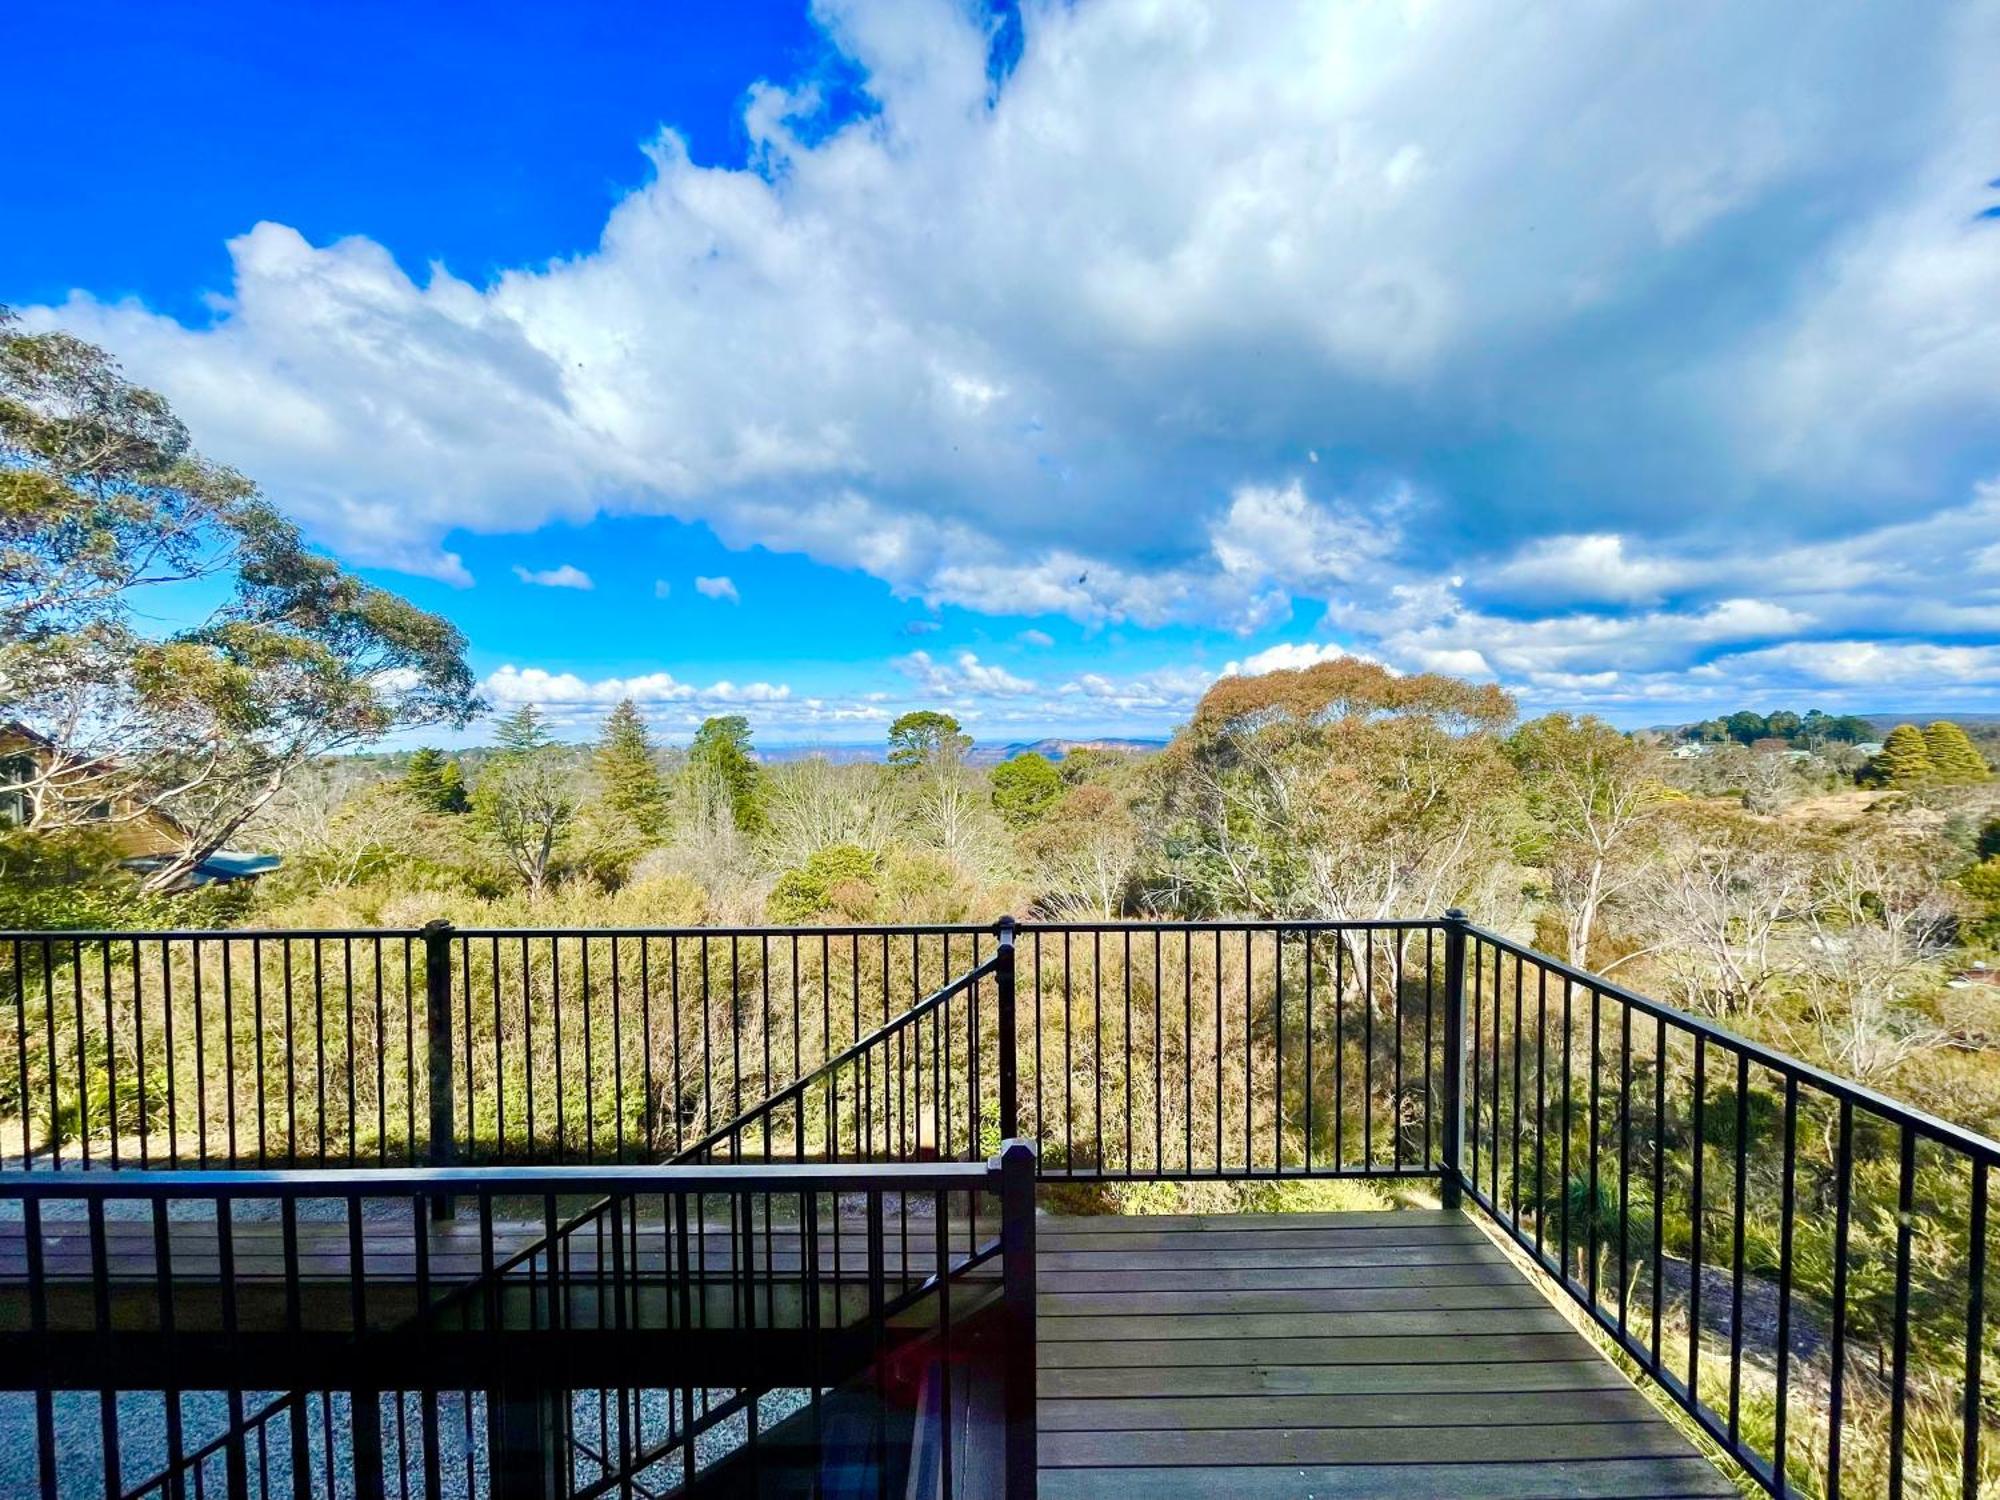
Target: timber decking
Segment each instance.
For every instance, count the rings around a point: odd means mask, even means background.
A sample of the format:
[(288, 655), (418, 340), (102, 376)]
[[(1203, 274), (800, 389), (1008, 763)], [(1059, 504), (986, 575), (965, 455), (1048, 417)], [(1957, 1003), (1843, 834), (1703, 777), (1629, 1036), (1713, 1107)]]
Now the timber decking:
[(1738, 1493), (1614, 1366), (1603, 1358), (1466, 1216), (1450, 1212), (1399, 1212), (1301, 1215), (1049, 1218), (1038, 1225), (1039, 1444), (1042, 1500), (1221, 1497), (1231, 1500), (1341, 1500), (1345, 1497), (1617, 1497), (1628, 1500)]
[[(1387, 1213), (1041, 1218), (1037, 1227), (1040, 1494), (1047, 1500), (1225, 1497), (1229, 1500), (1403, 1500), (1423, 1496), (1644, 1500), (1735, 1495), (1736, 1489), (1585, 1339), (1467, 1215), (1407, 1210)], [(372, 1217), (355, 1227), (340, 1216), (299, 1224), (293, 1266), (344, 1323), (358, 1237), (373, 1322), (408, 1301), (415, 1261), (412, 1216)], [(782, 1285), (801, 1262), (801, 1236), (782, 1225), (739, 1265), (740, 1242), (717, 1224), (695, 1227), (694, 1267), (726, 1283), (740, 1269), (775, 1275), (754, 1322), (769, 1333), (800, 1324)], [(91, 1326), (97, 1314), (86, 1296), (96, 1264), (85, 1223), (44, 1221), (43, 1258), (53, 1326)], [(540, 1225), (497, 1221), (485, 1251), (476, 1222), (424, 1224), (434, 1289), (473, 1280), (488, 1255), (499, 1261), (540, 1239)], [(213, 1220), (169, 1225), (170, 1263), (184, 1322), (211, 1322), (219, 1253)], [(286, 1267), (278, 1224), (236, 1223), (231, 1247), (244, 1327), (260, 1324)], [(113, 1220), (104, 1231), (114, 1286), (143, 1299), (158, 1282), (153, 1224)], [(918, 1281), (936, 1267), (936, 1222), (911, 1214), (907, 1241), (893, 1217), (878, 1253), (891, 1284)], [(19, 1222), (0, 1224), (0, 1325), (24, 1327), (19, 1289), (28, 1260)], [(680, 1260), (660, 1221), (638, 1225), (625, 1264), (643, 1279)], [(844, 1225), (838, 1249), (826, 1224), (819, 1246), (822, 1275), (842, 1282), (862, 1271), (862, 1225)], [(603, 1244), (586, 1232), (565, 1249), (564, 1275), (588, 1282), (602, 1267)], [(699, 1322), (727, 1331), (737, 1319), (726, 1288), (701, 1301)], [(689, 1347), (685, 1316), (666, 1307), (651, 1324), (678, 1349)], [(955, 1219), (945, 1237), (962, 1253), (968, 1226)]]

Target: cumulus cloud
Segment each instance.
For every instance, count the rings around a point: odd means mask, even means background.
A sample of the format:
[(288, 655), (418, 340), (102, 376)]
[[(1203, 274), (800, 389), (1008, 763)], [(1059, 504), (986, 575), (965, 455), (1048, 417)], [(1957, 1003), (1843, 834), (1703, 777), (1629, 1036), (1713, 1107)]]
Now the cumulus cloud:
[(708, 577), (698, 575), (694, 580), (694, 586), (697, 592), (707, 598), (736, 604), (741, 602), (740, 595), (732, 579), (727, 576)]
[(961, 651), (950, 663), (938, 662), (926, 651), (918, 650), (898, 659), (895, 664), (903, 673), (930, 693), (956, 699), (981, 696), (1018, 696), (1036, 692), (1037, 684), (1014, 674), (997, 665), (984, 663), (971, 651)]
[(532, 570), (522, 565), (515, 565), (513, 571), (516, 577), (525, 583), (536, 586), (591, 591), (595, 585), (588, 573), (570, 564), (563, 564), (549, 569)]
[(671, 596), (672, 588), (671, 584), (668, 580), (656, 579), (653, 585), (653, 595), (655, 599), (664, 600)]
[(415, 277), (366, 237), (315, 244), (284, 224), (258, 223), (230, 244), (234, 277), (198, 325), (85, 293), (24, 316), (99, 340), (172, 398), (208, 450), (254, 474), (315, 536), (355, 560), (469, 584), (447, 534), (516, 532), (616, 511), (705, 521), (727, 545), (789, 551), (869, 574), (932, 607), (1251, 632), (1286, 626), (1303, 600), (1383, 660), (1551, 685), (1639, 692), (1740, 651), (1920, 634), (1941, 647), (2000, 630), (1993, 541), (1961, 542), (2000, 463), (2000, 222), (1982, 217), (2000, 126), (2000, 12), (1781, 1), (1745, 7), (1188, 5), (1028, 0), (1019, 56), (996, 85), (987, 21), (951, 1), (828, 0), (817, 12), (866, 106), (835, 118), (811, 75), (749, 88), (741, 164), (697, 164), (671, 130), (647, 146), (651, 179), (615, 206), (593, 251), (471, 282), (438, 265)]

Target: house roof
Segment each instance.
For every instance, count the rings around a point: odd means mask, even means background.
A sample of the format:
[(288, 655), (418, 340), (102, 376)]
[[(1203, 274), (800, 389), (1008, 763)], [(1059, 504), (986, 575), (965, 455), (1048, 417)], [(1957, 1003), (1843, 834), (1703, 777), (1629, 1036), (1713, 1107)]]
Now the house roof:
[[(282, 864), (281, 856), (243, 851), (221, 850), (209, 856), (190, 872), (186, 884), (190, 887), (254, 878), (278, 869)], [(170, 855), (142, 855), (124, 861), (125, 867), (139, 871), (152, 871), (169, 862)]]

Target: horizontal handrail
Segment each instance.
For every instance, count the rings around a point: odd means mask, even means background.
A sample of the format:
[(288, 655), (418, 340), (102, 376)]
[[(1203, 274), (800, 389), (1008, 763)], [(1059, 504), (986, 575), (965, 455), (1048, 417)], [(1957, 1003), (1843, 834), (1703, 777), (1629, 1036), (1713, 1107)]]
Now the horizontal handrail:
[[(912, 924), (607, 925), (584, 928), (553, 926), (484, 927), (452, 925), (452, 937), (478, 939), (563, 936), (602, 938), (677, 938), (910, 937), (993, 935), (995, 922)], [(345, 928), (186, 928), (164, 929), (80, 928), (0, 930), (0, 943), (54, 941), (213, 941), (232, 940), (421, 938), (425, 927), (382, 926)], [(1322, 918), (1302, 916), (1279, 918), (1128, 919), (1077, 921), (1017, 920), (1016, 932), (1166, 931), (1413, 930), (1439, 926), (1438, 918)]]
[(0, 1171), (0, 1198), (50, 1200), (325, 1198), (383, 1198), (484, 1193), (489, 1196), (534, 1193), (566, 1195), (760, 1193), (965, 1190), (986, 1185), (999, 1168), (993, 1161), (904, 1163), (758, 1163), (746, 1165), (575, 1166), (261, 1170), (123, 1170), (115, 1172)]

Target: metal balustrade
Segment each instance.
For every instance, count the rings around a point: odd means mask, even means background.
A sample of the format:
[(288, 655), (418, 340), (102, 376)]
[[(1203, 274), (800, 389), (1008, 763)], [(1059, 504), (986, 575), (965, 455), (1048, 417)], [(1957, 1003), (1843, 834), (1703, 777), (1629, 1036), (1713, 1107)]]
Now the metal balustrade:
[[(868, 1194), (871, 1171), (983, 1173), (1004, 1138), (1033, 1142), (1043, 1183), (1363, 1178), (1470, 1207), (1753, 1479), (1773, 1493), (1981, 1495), (1997, 1485), (1989, 1197), (1996, 1144), (1449, 915), (1395, 922), (997, 923), (990, 927), (553, 931), (0, 935), (14, 1056), (0, 1059), (0, 1142), (21, 1170), (4, 1175), (5, 1275), (26, 1288), (5, 1339), (41, 1337), (94, 1299), (117, 1321), (131, 1289), (52, 1276), (28, 1222), (59, 1200), (84, 1205), (47, 1246), (139, 1233), (105, 1212), (126, 1191), (241, 1205), (265, 1194), (282, 1251), (287, 1202), (397, 1200), (408, 1240), (472, 1247), (480, 1296), (535, 1308), (536, 1266), (580, 1235), (670, 1236), (671, 1173), (694, 1169), (771, 1193), (768, 1172), (825, 1172), (818, 1195)], [(577, 1229), (534, 1213), (518, 1246), (494, 1211), (527, 1161), (604, 1163), (529, 1194), (599, 1193)], [(170, 1190), (102, 1166), (305, 1167), (351, 1168), (333, 1190), (311, 1174), (216, 1173)], [(729, 1419), (754, 1429), (763, 1397), (786, 1383), (775, 1364), (715, 1382)], [(606, 1394), (607, 1410), (654, 1413), (691, 1455), (702, 1418), (684, 1388), (664, 1406)], [(389, 1347), (413, 1337), (353, 1321), (320, 1352), (338, 1370), (359, 1343)], [(368, 1427), (369, 1419), (287, 1400), (262, 1425)], [(636, 1414), (567, 1444), (606, 1471)], [(153, 1254), (223, 1255), (155, 1211)], [(408, 1317), (423, 1295), (355, 1276), (371, 1308)], [(885, 1234), (879, 1269), (909, 1268), (908, 1220)], [(966, 1234), (1000, 1224), (966, 1179)], [(337, 1216), (363, 1259), (374, 1253), (359, 1209)], [(103, 1344), (57, 1361), (61, 1381), (108, 1356)], [(462, 1296), (461, 1348), (488, 1317)], [(432, 1390), (488, 1390), (469, 1366)], [(186, 1323), (150, 1332), (200, 1352)], [(244, 1390), (291, 1390), (275, 1366)]]

